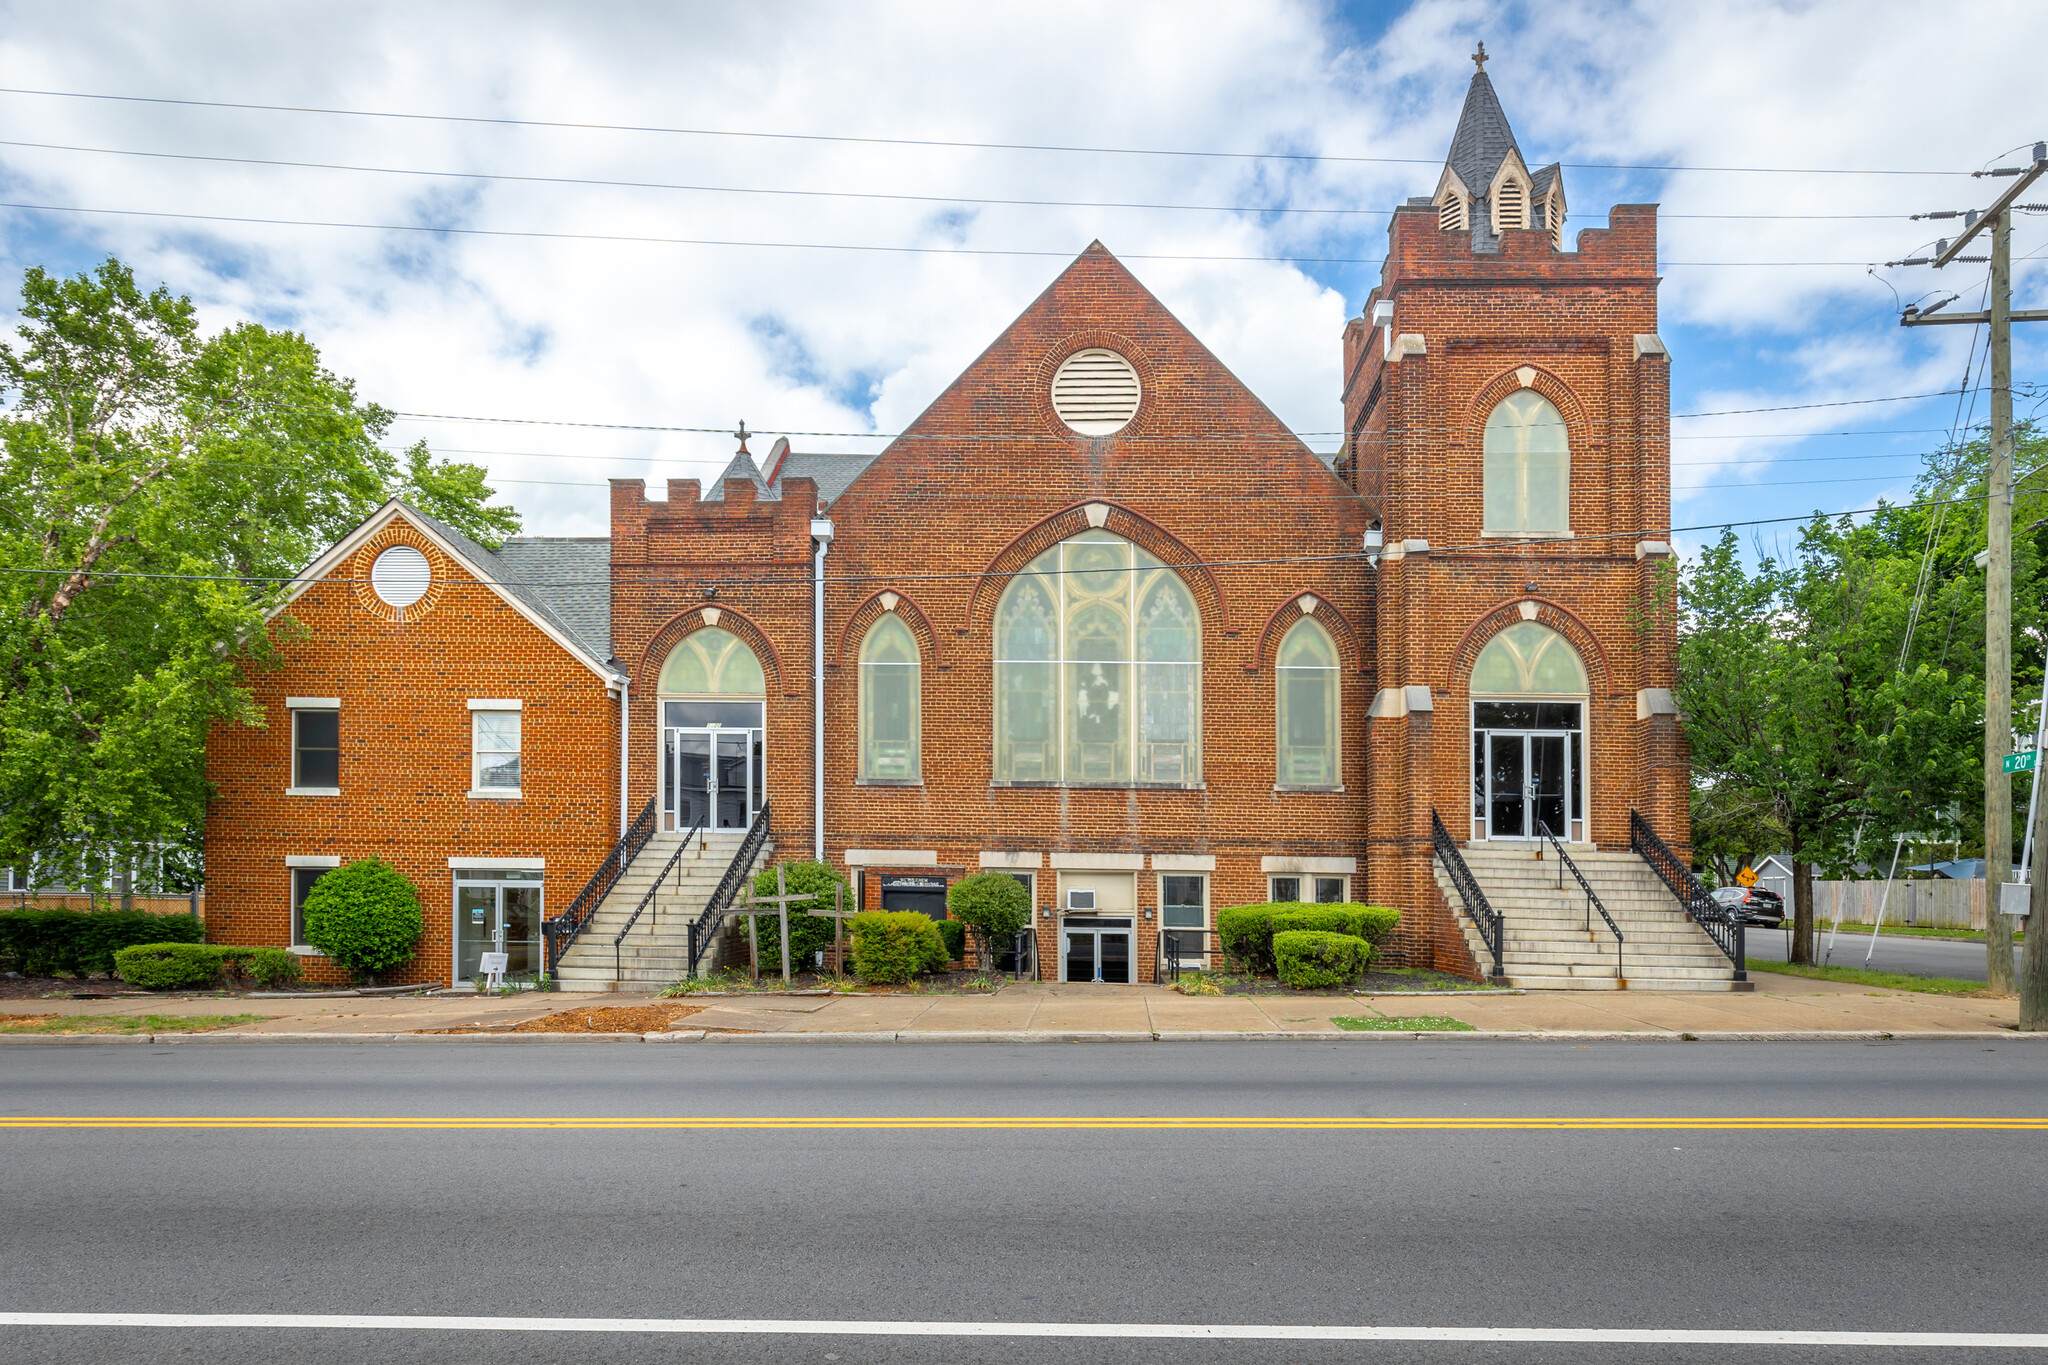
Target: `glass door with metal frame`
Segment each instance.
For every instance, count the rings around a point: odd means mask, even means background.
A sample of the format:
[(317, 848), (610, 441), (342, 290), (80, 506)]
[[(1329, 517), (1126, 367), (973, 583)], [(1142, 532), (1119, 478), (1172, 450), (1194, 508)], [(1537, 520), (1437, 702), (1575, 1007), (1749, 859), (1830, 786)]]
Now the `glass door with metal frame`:
[(1474, 815), (1480, 836), (1489, 839), (1531, 839), (1539, 836), (1539, 823), (1567, 842), (1583, 842), (1585, 826), (1583, 797), (1581, 708), (1575, 703), (1526, 703), (1480, 702), (1474, 704)]
[(662, 826), (670, 830), (706, 826), (722, 829), (748, 829), (765, 800), (765, 735), (759, 703), (700, 703), (664, 702), (662, 737)]
[(1062, 922), (1061, 980), (1068, 982), (1097, 982), (1127, 984), (1131, 983), (1132, 945), (1132, 922), (1129, 918), (1106, 918), (1094, 919), (1067, 919)]
[(483, 952), (504, 952), (507, 956), (505, 977), (538, 976), (544, 960), (541, 949), (544, 873), (538, 870), (493, 868), (479, 869), (462, 868), (455, 873), (453, 982), (459, 983), (477, 978)]

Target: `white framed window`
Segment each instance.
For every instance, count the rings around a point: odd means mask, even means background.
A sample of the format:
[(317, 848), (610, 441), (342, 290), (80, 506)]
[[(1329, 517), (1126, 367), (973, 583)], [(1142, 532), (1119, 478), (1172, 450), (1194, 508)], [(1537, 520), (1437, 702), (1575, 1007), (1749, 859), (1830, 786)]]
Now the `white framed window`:
[(309, 893), (320, 878), (340, 865), (340, 858), (330, 856), (293, 856), (286, 859), (290, 887), (289, 906), (289, 945), (293, 950), (308, 953), (315, 952), (307, 945), (304, 929), (304, 906)]
[(1208, 876), (1201, 874), (1160, 874), (1158, 881), (1162, 961), (1167, 955), (1166, 936), (1179, 933), (1177, 958), (1182, 967), (1200, 967), (1205, 963), (1208, 946)]
[(1488, 417), (1483, 436), (1484, 493), (1483, 530), (1486, 534), (1513, 535), (1569, 534), (1570, 454), (1565, 420), (1553, 404), (1532, 389), (1523, 388), (1503, 399)]
[(921, 657), (916, 640), (904, 621), (893, 611), (885, 613), (869, 628), (862, 643), (858, 661), (858, 778), (865, 781), (910, 783), (921, 780)]
[(1339, 761), (1339, 671), (1337, 650), (1327, 631), (1311, 617), (1304, 617), (1288, 629), (1276, 654), (1276, 787), (1333, 790), (1341, 785)]
[(291, 718), (292, 773), (288, 795), (339, 795), (339, 700), (335, 698), (294, 698), (286, 699)]
[(1332, 904), (1348, 902), (1349, 898), (1349, 878), (1344, 876), (1278, 875), (1269, 877), (1270, 900), (1274, 902), (1312, 903)]
[(521, 788), (522, 706), (518, 700), (473, 700), (469, 702), (472, 733), (472, 796), (517, 797)]
[(1003, 782), (1079, 785), (1197, 785), (1200, 780), (1200, 619), (1192, 595), (1176, 573), (1140, 547), (1105, 532), (1086, 532), (1039, 555), (1006, 588), (996, 611), (995, 780)]

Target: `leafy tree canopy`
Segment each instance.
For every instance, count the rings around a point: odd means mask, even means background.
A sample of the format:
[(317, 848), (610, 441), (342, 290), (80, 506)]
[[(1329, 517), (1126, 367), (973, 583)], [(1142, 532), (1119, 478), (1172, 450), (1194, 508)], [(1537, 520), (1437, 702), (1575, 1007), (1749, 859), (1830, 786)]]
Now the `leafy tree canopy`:
[(0, 688), (0, 861), (58, 870), (65, 852), (123, 843), (188, 840), (204, 814), (204, 736), (214, 722), (258, 724), (243, 670), (275, 659), (268, 619), (286, 579), (394, 494), (488, 545), (518, 530), (517, 513), (492, 503), (481, 467), (435, 461), (422, 443), (400, 455), (383, 447), (392, 414), (358, 399), (352, 382), (329, 372), (306, 337), (245, 322), (202, 337), (191, 301), (160, 287), (146, 292), (117, 259), (68, 280), (33, 267), (24, 275), (18, 341), (0, 350)]

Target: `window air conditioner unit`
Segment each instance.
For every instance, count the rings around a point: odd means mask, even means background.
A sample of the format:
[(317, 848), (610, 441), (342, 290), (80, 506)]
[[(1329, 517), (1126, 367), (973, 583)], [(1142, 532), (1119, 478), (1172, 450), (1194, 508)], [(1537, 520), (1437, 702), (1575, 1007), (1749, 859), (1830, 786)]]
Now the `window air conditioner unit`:
[(1066, 908), (1070, 911), (1092, 911), (1096, 909), (1096, 892), (1091, 889), (1071, 889), (1067, 891)]

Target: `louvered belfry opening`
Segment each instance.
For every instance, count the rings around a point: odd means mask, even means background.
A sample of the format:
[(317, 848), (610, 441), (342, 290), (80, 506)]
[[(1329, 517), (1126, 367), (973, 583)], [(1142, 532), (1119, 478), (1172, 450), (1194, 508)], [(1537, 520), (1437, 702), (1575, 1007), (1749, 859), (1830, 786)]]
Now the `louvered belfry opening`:
[(1465, 201), (1458, 194), (1450, 193), (1439, 206), (1439, 231), (1450, 231), (1465, 230), (1467, 226)]
[(1061, 364), (1052, 381), (1051, 396), (1054, 410), (1063, 422), (1080, 435), (1107, 436), (1125, 427), (1136, 414), (1141, 397), (1138, 374), (1128, 358), (1105, 348), (1088, 348), (1074, 354)]
[(1528, 227), (1526, 190), (1520, 181), (1511, 176), (1501, 181), (1494, 194), (1495, 205), (1496, 232)]

